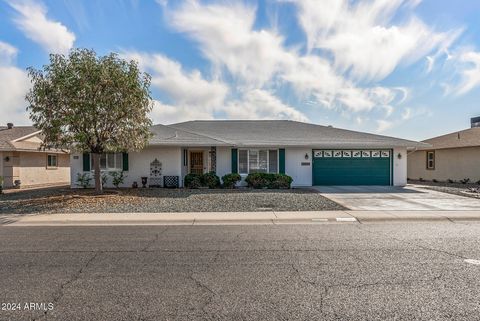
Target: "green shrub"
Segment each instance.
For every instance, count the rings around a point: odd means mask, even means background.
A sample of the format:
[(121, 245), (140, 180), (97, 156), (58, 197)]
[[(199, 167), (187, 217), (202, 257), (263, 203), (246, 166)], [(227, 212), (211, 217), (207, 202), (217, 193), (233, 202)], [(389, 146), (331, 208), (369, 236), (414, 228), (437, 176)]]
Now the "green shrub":
[(124, 171), (114, 171), (109, 173), (109, 174), (112, 178), (112, 184), (117, 188), (119, 188), (120, 185), (124, 183), (125, 176)]
[(214, 188), (218, 188), (220, 185), (220, 179), (214, 172), (210, 172), (202, 175), (201, 180), (202, 186), (204, 186), (208, 187), (212, 189)]
[(231, 173), (223, 176), (222, 179), (224, 188), (234, 188), (239, 181), (241, 180), (241, 176), (237, 173)]
[(77, 173), (77, 177), (76, 181), (77, 181), (76, 185), (83, 187), (85, 189), (89, 187), (92, 180), (90, 173), (81, 173), (83, 174)]
[(184, 179), (184, 186), (187, 188), (191, 188), (195, 189), (196, 188), (200, 188), (202, 185), (201, 175), (197, 174), (187, 174)]
[(284, 174), (262, 173), (252, 173), (247, 176), (245, 180), (249, 187), (258, 188), (269, 188), (273, 189), (284, 188), (289, 188), (293, 180), (290, 176)]
[(289, 189), (293, 181), (292, 177), (289, 176), (284, 174), (275, 174), (275, 179), (270, 183), (269, 188), (282, 189)]
[(263, 188), (268, 188), (273, 177), (270, 177), (274, 174), (262, 173), (251, 173), (246, 177), (245, 182), (247, 182), (248, 186), (256, 189)]

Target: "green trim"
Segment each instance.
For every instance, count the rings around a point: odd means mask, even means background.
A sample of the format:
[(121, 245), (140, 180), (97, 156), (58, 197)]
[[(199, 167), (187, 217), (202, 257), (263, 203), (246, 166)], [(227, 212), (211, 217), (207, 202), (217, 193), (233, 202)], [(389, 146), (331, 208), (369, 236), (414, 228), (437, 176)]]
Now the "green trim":
[(279, 173), (281, 174), (285, 174), (285, 149), (279, 149)]
[(90, 154), (88, 153), (84, 153), (83, 156), (83, 171), (86, 172), (90, 171), (91, 169), (90, 158)]
[(238, 149), (232, 148), (231, 151), (231, 173), (238, 173)]
[(394, 156), (394, 151), (395, 150), (391, 149), (391, 160), (390, 164), (391, 170), (391, 179), (390, 186), (393, 186), (394, 184), (394, 160), (395, 154)]
[(122, 170), (124, 171), (128, 171), (129, 169), (129, 162), (128, 153), (122, 153)]

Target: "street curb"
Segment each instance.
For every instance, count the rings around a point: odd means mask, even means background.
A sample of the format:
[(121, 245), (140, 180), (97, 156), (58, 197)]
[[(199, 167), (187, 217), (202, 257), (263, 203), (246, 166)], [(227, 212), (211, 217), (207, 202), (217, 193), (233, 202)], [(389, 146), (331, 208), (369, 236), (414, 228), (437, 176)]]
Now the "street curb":
[(120, 226), (135, 225), (139, 226), (158, 225), (260, 225), (303, 224), (349, 224), (420, 222), (471, 222), (480, 221), (480, 211), (324, 211), (311, 212), (228, 212), (210, 213), (206, 212), (188, 213), (94, 213), (84, 214), (80, 213), (64, 214), (58, 214), (0, 215), (0, 226)]

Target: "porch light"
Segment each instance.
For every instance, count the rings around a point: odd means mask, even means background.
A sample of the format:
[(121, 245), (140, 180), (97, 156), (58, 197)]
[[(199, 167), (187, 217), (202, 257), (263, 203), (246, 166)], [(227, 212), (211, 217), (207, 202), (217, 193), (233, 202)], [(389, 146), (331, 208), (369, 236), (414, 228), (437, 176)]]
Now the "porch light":
[(305, 160), (308, 160), (309, 158), (309, 156), (307, 152), (305, 155)]
[(402, 158), (402, 154), (400, 153), (398, 153), (397, 158), (400, 159)]

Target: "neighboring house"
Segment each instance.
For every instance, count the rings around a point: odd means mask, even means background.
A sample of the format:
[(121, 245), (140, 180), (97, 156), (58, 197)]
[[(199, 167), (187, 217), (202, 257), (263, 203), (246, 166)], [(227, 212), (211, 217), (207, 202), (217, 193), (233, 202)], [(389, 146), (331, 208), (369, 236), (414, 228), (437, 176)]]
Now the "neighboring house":
[(408, 155), (408, 178), (413, 179), (419, 179), (444, 181), (451, 180), (458, 181), (468, 178), (472, 182), (476, 182), (480, 180), (480, 117), (471, 118), (471, 128), (425, 140), (424, 142), (430, 144), (430, 147), (417, 148), (417, 150)]
[(37, 129), (31, 126), (14, 126), (10, 123), (5, 127), (0, 127), (0, 174), (4, 179), (4, 188), (18, 187), (41, 186), (64, 184), (68, 185), (70, 182), (70, 176), (69, 157), (68, 152), (59, 150), (41, 150), (42, 139), (41, 132)]
[[(153, 136), (144, 150), (136, 152), (102, 155), (101, 168), (105, 171), (125, 171), (127, 176), (124, 186), (131, 186), (135, 181), (141, 187), (141, 177), (146, 177), (149, 185), (163, 185), (163, 177), (167, 176), (167, 180), (178, 178), (180, 187), (186, 174), (214, 172), (220, 177), (229, 173), (240, 173), (243, 178), (249, 173), (256, 172), (285, 173), (293, 178), (293, 186), (331, 185), (392, 185), (401, 186), (406, 184), (407, 162), (407, 149), (423, 146), (421, 143), (400, 139), (293, 121), (274, 120), (242, 121), (193, 121), (169, 125), (157, 125), (150, 128)], [(93, 167), (91, 155), (74, 153), (71, 156), (72, 187), (78, 187), (76, 183), (78, 174), (91, 173)]]

